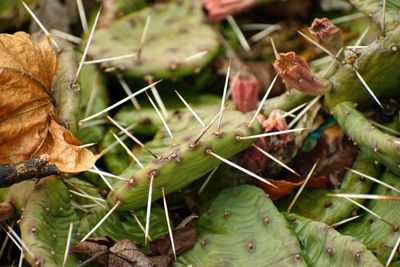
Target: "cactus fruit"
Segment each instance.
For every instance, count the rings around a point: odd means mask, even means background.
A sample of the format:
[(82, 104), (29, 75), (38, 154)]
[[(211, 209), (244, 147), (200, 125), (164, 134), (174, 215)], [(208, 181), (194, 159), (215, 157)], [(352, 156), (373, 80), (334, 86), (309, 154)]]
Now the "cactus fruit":
[[(174, 2), (155, 5), (151, 8), (146, 8), (119, 19), (96, 31), (88, 54), (96, 59), (113, 57), (135, 53), (134, 57), (110, 63), (102, 63), (106, 67), (115, 67), (122, 70), (127, 75), (141, 77), (148, 75), (159, 78), (167, 78), (183, 76), (197, 71), (209, 62), (215, 55), (219, 48), (217, 36), (211, 27), (205, 24), (200, 2), (196, 1), (184, 0), (179, 3)], [(142, 44), (142, 37), (148, 15), (150, 16), (147, 33)], [(169, 31), (164, 31), (166, 26)]]
[(339, 267), (344, 266), (372, 266), (377, 267), (382, 265), (374, 255), (360, 241), (353, 237), (342, 235), (334, 229), (323, 223), (311, 220), (291, 214), (287, 216), (291, 223), (293, 228), (297, 235), (303, 250), (304, 259), (307, 263), (308, 266), (335, 266)]
[(334, 114), (340, 125), (345, 131), (347, 136), (356, 142), (362, 151), (370, 157), (383, 164), (391, 170), (394, 174), (400, 175), (400, 139), (396, 137), (382, 132), (371, 124), (371, 122), (355, 109), (353, 104), (349, 102), (343, 102), (334, 107), (333, 110)]
[[(115, 240), (120, 240), (125, 238), (129, 239), (137, 244), (143, 244), (145, 239), (143, 231), (135, 220), (134, 216), (127, 211), (122, 212), (118, 211), (111, 214), (109, 218), (90, 236), (93, 237), (97, 237), (108, 236)], [(164, 235), (168, 232), (164, 212), (159, 206), (153, 204), (151, 212), (150, 235), (153, 240)], [(79, 226), (78, 235), (82, 236), (89, 232), (104, 216), (110, 208), (106, 209), (98, 207), (91, 210), (90, 213), (83, 217)], [(146, 212), (144, 209), (140, 209), (134, 212), (140, 222), (144, 225)]]
[[(360, 218), (343, 226), (339, 230), (342, 234), (354, 236), (359, 240), (370, 250), (374, 253), (381, 262), (386, 262), (387, 258), (399, 237), (400, 213), (400, 208), (398, 201), (388, 200), (370, 200), (366, 205), (366, 207), (376, 214), (383, 217), (383, 221), (369, 213), (365, 214)], [(399, 177), (387, 172), (386, 172), (381, 175), (380, 180), (385, 183), (390, 185), (396, 188), (400, 188)], [(394, 196), (400, 196), (400, 194), (382, 185), (376, 185), (370, 194)], [(398, 255), (396, 252), (394, 259), (398, 259)]]
[[(345, 199), (326, 196), (330, 193), (348, 193), (361, 194), (368, 193), (372, 185), (372, 182), (359, 176), (351, 171), (347, 171), (344, 175), (339, 188), (334, 190), (320, 189), (305, 189), (293, 208), (292, 212), (313, 220), (319, 221), (329, 225), (336, 223), (349, 217), (356, 208), (356, 206)], [(377, 177), (377, 167), (367, 156), (360, 152), (353, 164), (352, 168), (373, 177)], [(362, 204), (363, 200), (357, 200)]]
[[(145, 165), (144, 168), (133, 174), (128, 182), (118, 181), (115, 185), (115, 190), (108, 195), (108, 201), (112, 207), (119, 201), (120, 203), (119, 209), (136, 209), (146, 205), (149, 191), (150, 181), (154, 179), (154, 188), (158, 188), (165, 187), (166, 193), (171, 193), (181, 189), (221, 164), (222, 162), (209, 153), (215, 153), (225, 158), (230, 158), (251, 145), (253, 141), (248, 139), (242, 140), (237, 139), (238, 136), (248, 136), (260, 131), (258, 124), (250, 129), (245, 123), (250, 120), (243, 113), (227, 110), (223, 114), (223, 119), (221, 125), (222, 134), (216, 134), (218, 121), (204, 135), (200, 141), (197, 140), (202, 130), (201, 125), (192, 118), (193, 123), (189, 124), (183, 120), (183, 125), (176, 125), (176, 128), (182, 130), (174, 137), (178, 144), (173, 146), (167, 151), (151, 162)], [(152, 198), (155, 200), (161, 198), (161, 190), (154, 190)], [(203, 119), (210, 111), (205, 114), (198, 113)]]
[(173, 265), (177, 267), (190, 265), (197, 266), (307, 266), (301, 255), (301, 249), (295, 235), (283, 215), (278, 212), (273, 203), (261, 189), (248, 185), (244, 185), (227, 189), (221, 192), (215, 200), (208, 211), (202, 215), (196, 225), (200, 232), (197, 244), (192, 250), (180, 256)]
[[(29, 198), (23, 212), (19, 223), (23, 240), (29, 249), (24, 258), (33, 266), (62, 266), (68, 233), (69, 225), (77, 221), (77, 216), (73, 208), (70, 203), (69, 193), (67, 188), (59, 178), (54, 176), (50, 176), (43, 179), (39, 180)], [(66, 266), (77, 266), (73, 257), (69, 256)]]

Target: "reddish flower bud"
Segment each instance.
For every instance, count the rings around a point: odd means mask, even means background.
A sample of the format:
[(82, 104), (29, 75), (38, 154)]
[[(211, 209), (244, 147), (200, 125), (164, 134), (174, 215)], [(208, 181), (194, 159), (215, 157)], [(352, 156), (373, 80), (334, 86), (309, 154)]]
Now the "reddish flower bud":
[(291, 52), (287, 53), (280, 53), (280, 58), (275, 61), (274, 67), (277, 72), (289, 86), (295, 89), (303, 92), (309, 95), (317, 96), (325, 93), (330, 90), (332, 86), (331, 82), (327, 80), (321, 79), (312, 74), (308, 65), (304, 60), (297, 56), (295, 52)]
[(233, 79), (231, 83), (232, 93), (232, 98), (235, 104), (236, 110), (240, 111), (244, 113), (248, 112), (257, 108), (258, 104), (258, 97), (260, 89), (260, 86), (258, 81), (254, 75), (250, 73), (238, 73)]
[(227, 16), (236, 14), (244, 11), (253, 7), (258, 4), (261, 0), (202, 0), (203, 7), (207, 10), (209, 19), (212, 20), (221, 20), (227, 17)]
[(341, 30), (334, 25), (326, 18), (321, 18), (323, 19), (316, 18), (313, 22), (311, 26), (308, 30), (315, 38), (317, 38), (320, 44), (332, 52), (336, 54), (344, 44), (343, 38)]
[[(268, 157), (266, 156), (255, 147), (250, 147), (240, 154), (238, 158), (238, 164), (255, 173), (261, 174), (266, 168), (268, 164)], [(257, 116), (257, 119), (266, 133), (274, 131), (280, 131), (287, 130), (288, 128), (285, 118), (282, 116), (286, 113), (281, 110), (273, 110), (267, 120), (262, 114)], [(272, 153), (278, 149), (284, 147), (292, 140), (289, 134), (280, 135), (271, 137), (258, 138), (255, 143), (258, 147), (267, 152)]]

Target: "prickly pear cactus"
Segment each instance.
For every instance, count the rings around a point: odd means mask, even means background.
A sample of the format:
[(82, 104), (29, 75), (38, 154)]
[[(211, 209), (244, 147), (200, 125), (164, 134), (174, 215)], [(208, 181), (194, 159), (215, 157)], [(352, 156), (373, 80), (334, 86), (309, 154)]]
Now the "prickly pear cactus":
[[(77, 223), (77, 217), (75, 211), (71, 205), (68, 189), (58, 177), (52, 176), (41, 179), (36, 185), (28, 200), (21, 217), (20, 222), (20, 226), (22, 238), (31, 252), (27, 252), (25, 258), (32, 266), (62, 266), (70, 222)], [(74, 258), (70, 254), (66, 266), (77, 266)]]
[[(95, 32), (89, 54), (94, 59), (106, 58), (135, 53), (139, 56), (104, 64), (105, 67), (115, 67), (124, 71), (126, 75), (142, 77), (148, 75), (159, 78), (167, 78), (183, 76), (199, 70), (213, 58), (219, 47), (217, 36), (211, 27), (205, 24), (200, 1), (184, 0), (161, 4), (146, 8), (126, 16), (118, 20)], [(147, 34), (141, 47), (142, 37), (148, 15), (150, 18)]]
[[(90, 237), (97, 237), (108, 236), (116, 240), (120, 240), (125, 238), (129, 239), (137, 244), (143, 244), (145, 239), (143, 231), (135, 220), (133, 215), (128, 212), (114, 212)], [(150, 238), (155, 239), (164, 235), (168, 232), (164, 211), (157, 204), (152, 206), (150, 221)], [(104, 216), (110, 208), (106, 209), (100, 207), (91, 210), (91, 213), (83, 217), (79, 226), (78, 235), (83, 236), (91, 230)], [(140, 209), (134, 213), (143, 226), (145, 223), (146, 210)]]
[[(340, 198), (326, 196), (330, 193), (346, 193), (361, 194), (368, 193), (372, 186), (372, 182), (348, 170), (343, 176), (340, 188), (334, 190), (320, 189), (308, 189), (304, 190), (292, 210), (292, 212), (311, 219), (322, 222), (329, 225), (333, 224), (349, 217), (354, 210), (358, 207), (347, 200)], [(377, 177), (378, 174), (377, 167), (367, 156), (360, 152), (355, 161), (352, 168), (373, 177)], [(357, 202), (363, 203), (362, 199)], [(289, 199), (292, 200), (293, 196)]]
[(373, 254), (360, 241), (355, 238), (350, 236), (342, 235), (334, 229), (323, 223), (311, 220), (291, 214), (288, 217), (304, 251), (304, 258), (308, 265), (317, 267), (322, 266), (335, 266), (339, 267), (344, 266), (383, 266)]
[[(340, 229), (339, 229), (342, 234), (354, 236), (359, 240), (370, 250), (375, 254), (382, 263), (386, 262), (388, 256), (399, 237), (400, 213), (400, 206), (398, 201), (382, 200), (370, 200), (366, 205), (366, 207), (383, 218), (386, 222), (370, 214), (365, 214), (360, 218), (353, 222), (346, 224)], [(400, 178), (388, 172), (386, 172), (381, 175), (380, 180), (396, 188), (400, 188)], [(393, 196), (400, 196), (399, 193), (387, 188), (382, 185), (376, 185), (370, 194)], [(394, 259), (398, 258), (398, 254), (396, 252)]]
[[(351, 0), (350, 2), (359, 10), (363, 12), (373, 20), (379, 25), (382, 26), (382, 22), (383, 12), (382, 6), (383, 2), (378, 0)], [(400, 20), (400, 15), (399, 8), (400, 10), (400, 5), (399, 1), (395, 0), (388, 0), (384, 2), (386, 2), (385, 17), (385, 27), (384, 25), (386, 31), (390, 31), (394, 29), (399, 26)]]
[(345, 131), (347, 136), (355, 141), (363, 152), (370, 157), (378, 162), (383, 164), (396, 174), (400, 176), (400, 139), (396, 137), (382, 132), (371, 124), (371, 122), (361, 113), (355, 109), (354, 105), (350, 102), (343, 102), (334, 107), (333, 110), (334, 114), (340, 125)]
[(280, 214), (271, 201), (260, 188), (248, 185), (244, 185), (223, 190), (214, 201), (209, 210), (200, 217), (197, 227), (201, 233), (195, 246), (192, 250), (180, 256), (174, 264), (174, 266), (220, 266), (307, 266), (301, 255), (301, 248), (296, 238), (284, 216)]
[[(109, 98), (106, 86), (106, 80), (104, 76), (92, 65), (86, 65), (82, 68), (80, 82), (80, 87), (82, 94), (81, 98), (80, 113), (80, 118), (85, 118), (102, 110), (108, 106), (108, 98)], [(100, 122), (100, 124), (96, 125), (91, 125), (87, 123), (80, 125), (77, 136), (83, 143), (100, 142), (104, 136), (105, 132), (104, 122)], [(97, 121), (105, 119), (105, 116), (101, 116)]]
[[(108, 195), (108, 201), (112, 207), (119, 201), (120, 203), (119, 209), (136, 209), (145, 206), (147, 202), (151, 177), (155, 178), (153, 187), (157, 189), (164, 187), (166, 192), (170, 193), (178, 191), (222, 163), (221, 161), (210, 154), (210, 152), (229, 159), (252, 144), (252, 140), (242, 140), (238, 141), (237, 136), (248, 136), (259, 132), (259, 126), (255, 125), (251, 129), (247, 125), (249, 118), (242, 113), (230, 110), (225, 110), (221, 126), (221, 134), (216, 134), (218, 121), (209, 130), (198, 143), (196, 140), (203, 128), (193, 117), (190, 123), (181, 120), (181, 125), (176, 125), (176, 131), (180, 131), (175, 137), (177, 144), (172, 146), (157, 159), (154, 159), (130, 177), (130, 181), (120, 181), (115, 184), (115, 190)], [(211, 109), (205, 113), (198, 113), (202, 118), (211, 117), (210, 114), (217, 114), (218, 110)], [(161, 198), (161, 190), (153, 190), (152, 200)], [(164, 140), (169, 137), (160, 133), (160, 137)], [(205, 120), (208, 123), (211, 119)]]

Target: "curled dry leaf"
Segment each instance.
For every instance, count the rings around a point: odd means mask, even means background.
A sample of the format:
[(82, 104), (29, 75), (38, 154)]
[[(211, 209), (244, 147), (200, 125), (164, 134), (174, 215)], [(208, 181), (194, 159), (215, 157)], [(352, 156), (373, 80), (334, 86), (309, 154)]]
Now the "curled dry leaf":
[(57, 56), (48, 39), (39, 43), (33, 42), (28, 34), (19, 31), (13, 35), (5, 34), (0, 34), (0, 164), (5, 164), (21, 162), (37, 156), (51, 164), (56, 165), (60, 172), (80, 172), (91, 168), (97, 158), (89, 150), (80, 148), (80, 143), (71, 132), (59, 124), (54, 114), (54, 108), (51, 97), (52, 89), (52, 81), (58, 69)]

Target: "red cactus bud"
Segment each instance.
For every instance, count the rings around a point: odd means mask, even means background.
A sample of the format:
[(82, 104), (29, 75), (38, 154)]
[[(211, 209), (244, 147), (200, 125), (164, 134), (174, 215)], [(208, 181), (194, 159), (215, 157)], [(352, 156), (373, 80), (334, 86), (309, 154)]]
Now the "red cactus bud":
[(323, 19), (316, 18), (313, 22), (311, 26), (308, 30), (312, 35), (318, 39), (319, 43), (332, 52), (337, 53), (344, 44), (341, 30), (334, 25), (326, 18), (321, 18)]
[(288, 53), (280, 53), (280, 58), (275, 61), (274, 67), (277, 72), (289, 86), (295, 89), (303, 92), (310, 95), (316, 96), (321, 95), (325, 93), (330, 90), (332, 86), (331, 82), (317, 77), (313, 74), (312, 74), (308, 65), (304, 60), (297, 56), (295, 52), (290, 52)]
[(205, 9), (207, 10), (209, 19), (212, 20), (221, 20), (227, 17), (227, 16), (236, 14), (244, 11), (253, 7), (261, 1), (259, 0), (202, 0), (202, 3)]
[(240, 111), (244, 113), (256, 109), (258, 105), (258, 98), (260, 87), (259, 82), (253, 74), (249, 73), (238, 73), (233, 79), (231, 83), (232, 93), (232, 98), (235, 104), (236, 110)]

